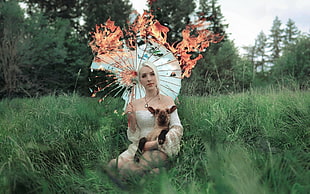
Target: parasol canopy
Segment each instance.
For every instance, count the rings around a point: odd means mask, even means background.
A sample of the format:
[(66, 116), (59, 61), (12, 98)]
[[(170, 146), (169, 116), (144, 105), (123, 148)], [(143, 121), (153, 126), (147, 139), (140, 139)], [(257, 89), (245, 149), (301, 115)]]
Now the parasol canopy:
[[(135, 50), (125, 49), (121, 51), (103, 55), (100, 56), (100, 62), (94, 61), (91, 65), (91, 70), (103, 70), (111, 72), (115, 76), (115, 80), (119, 86), (114, 89), (124, 93), (122, 93), (122, 97), (125, 101), (127, 105), (132, 98), (137, 99), (142, 98), (146, 95), (144, 89), (138, 82), (138, 71), (141, 65), (145, 62), (151, 63), (155, 65), (157, 69), (159, 80), (160, 93), (164, 95), (170, 96), (175, 99), (178, 95), (181, 87), (181, 70), (179, 62), (171, 52), (171, 51), (164, 47), (164, 46), (152, 41), (149, 41), (139, 46), (137, 46)], [(118, 95), (117, 91), (114, 95)]]

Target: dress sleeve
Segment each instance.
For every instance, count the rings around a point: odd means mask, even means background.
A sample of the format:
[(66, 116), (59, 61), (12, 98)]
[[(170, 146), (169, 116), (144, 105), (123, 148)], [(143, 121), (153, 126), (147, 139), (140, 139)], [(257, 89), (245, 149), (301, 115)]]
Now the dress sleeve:
[(170, 125), (169, 127), (169, 131), (166, 135), (166, 139), (163, 145), (158, 145), (158, 149), (161, 151), (162, 151), (168, 155), (170, 157), (177, 155), (180, 150), (180, 147), (181, 139), (183, 135), (183, 127), (181, 123), (178, 114), (176, 109), (171, 115)]

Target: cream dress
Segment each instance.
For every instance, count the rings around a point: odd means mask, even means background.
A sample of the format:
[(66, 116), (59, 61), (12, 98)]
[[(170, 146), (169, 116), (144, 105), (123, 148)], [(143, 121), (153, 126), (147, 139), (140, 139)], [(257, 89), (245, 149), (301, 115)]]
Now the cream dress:
[[(128, 127), (127, 132), (128, 139), (132, 142), (129, 146), (128, 149), (119, 155), (119, 159), (129, 160), (133, 160), (135, 154), (137, 149), (140, 138), (147, 136), (149, 132), (153, 130), (155, 123), (155, 119), (154, 115), (147, 110), (140, 110), (135, 112), (136, 116), (136, 132), (132, 132)], [(180, 148), (180, 142), (183, 135), (183, 129), (176, 109), (171, 115), (169, 131), (166, 135), (166, 139), (163, 145), (158, 145), (158, 150), (159, 150), (165, 153), (170, 157), (175, 155), (179, 152)]]

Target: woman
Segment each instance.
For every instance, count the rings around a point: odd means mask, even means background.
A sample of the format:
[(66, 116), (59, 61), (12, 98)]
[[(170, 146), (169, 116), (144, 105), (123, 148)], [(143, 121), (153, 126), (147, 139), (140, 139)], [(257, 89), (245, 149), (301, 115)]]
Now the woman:
[(165, 161), (170, 157), (176, 155), (180, 149), (180, 143), (183, 133), (183, 129), (177, 113), (177, 110), (172, 113), (170, 122), (169, 131), (166, 135), (166, 139), (163, 145), (159, 145), (157, 140), (153, 141), (149, 141), (145, 143), (144, 151), (139, 163), (134, 163), (134, 156), (136, 152), (138, 144), (140, 138), (145, 137), (153, 129), (155, 120), (153, 115), (146, 109), (150, 106), (154, 108), (170, 108), (175, 104), (171, 97), (160, 94), (158, 74), (156, 68), (153, 64), (145, 62), (138, 71), (139, 80), (139, 84), (141, 84), (145, 90), (145, 97), (135, 100), (128, 105), (126, 111), (128, 118), (128, 127), (127, 134), (128, 138), (132, 143), (127, 150), (120, 154), (118, 158), (111, 160), (108, 166), (112, 168), (116, 167), (119, 171), (121, 175), (125, 175), (131, 172), (141, 174), (147, 171), (153, 171), (157, 172), (159, 167), (163, 167), (165, 165)]

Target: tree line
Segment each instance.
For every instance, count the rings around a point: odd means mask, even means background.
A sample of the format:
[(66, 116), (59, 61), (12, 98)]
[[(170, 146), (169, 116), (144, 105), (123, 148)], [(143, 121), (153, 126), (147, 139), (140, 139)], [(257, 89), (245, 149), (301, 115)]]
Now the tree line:
[[(82, 95), (90, 96), (89, 89), (96, 85), (97, 77), (89, 68), (93, 55), (88, 45), (90, 38), (89, 32), (94, 30), (95, 25), (103, 23), (109, 18), (114, 21), (120, 26), (126, 26), (132, 11), (132, 6), (128, 0), (52, 0), (48, 1), (34, 0), (1, 0), (0, 5), (0, 98), (9, 97), (32, 97), (61, 92), (68, 93), (77, 92)], [(210, 46), (203, 54), (204, 58), (200, 60), (194, 69), (191, 77), (183, 80), (182, 93), (187, 94), (204, 95), (218, 93), (237, 92), (247, 90), (252, 86), (291, 78), (297, 81), (301, 86), (306, 87), (309, 81), (310, 54), (309, 47), (310, 42), (309, 34), (300, 34), (293, 21), (289, 20), (285, 29), (281, 29), (281, 21), (276, 17), (269, 37), (260, 32), (253, 46), (246, 47), (246, 56), (241, 56), (227, 32), (227, 25), (217, 0), (180, 0), (176, 1), (148, 0), (148, 7), (159, 21), (170, 29), (168, 36), (169, 43), (181, 41), (181, 32), (193, 17), (205, 19), (211, 23), (210, 30), (226, 36), (221, 42)]]

